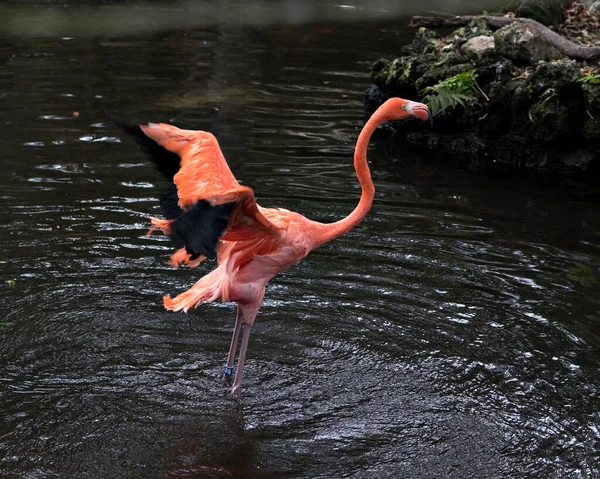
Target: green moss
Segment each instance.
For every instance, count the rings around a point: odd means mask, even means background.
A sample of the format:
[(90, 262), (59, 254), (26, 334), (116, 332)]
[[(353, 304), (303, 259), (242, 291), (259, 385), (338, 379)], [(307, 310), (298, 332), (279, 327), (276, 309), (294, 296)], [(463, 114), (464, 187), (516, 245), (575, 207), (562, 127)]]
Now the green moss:
[(401, 57), (391, 61), (384, 59), (379, 60), (374, 63), (370, 75), (370, 81), (380, 87), (386, 89), (390, 88), (400, 91), (406, 91), (406, 89), (413, 89), (413, 85), (418, 76), (416, 71), (418, 62), (416, 57)]
[(444, 64), (438, 65), (434, 65), (427, 69), (424, 73), (415, 83), (416, 90), (422, 90), (427, 87), (432, 86), (446, 79), (473, 69), (475, 65), (468, 63), (462, 63), (464, 64), (448, 65)]
[(486, 20), (483, 18), (477, 18), (471, 22), (468, 26), (468, 31), (467, 35), (472, 37), (482, 35), (488, 35), (492, 33), (492, 31), (488, 25)]
[(489, 27), (484, 18), (477, 18), (465, 27), (461, 27), (453, 31), (446, 39), (452, 48), (452, 51), (468, 41), (471, 38), (484, 35), (489, 36), (493, 36), (493, 32)]
[(541, 94), (546, 90), (550, 88), (558, 90), (563, 90), (574, 89), (579, 90), (581, 84), (580, 79), (581, 77), (579, 64), (574, 60), (564, 60), (550, 62), (542, 61), (538, 63), (534, 72), (529, 79), (528, 83), (531, 85), (535, 94)]
[(386, 83), (386, 79), (389, 71), (390, 61), (386, 59), (379, 59), (373, 63), (369, 77), (370, 82), (380, 87), (385, 87)]
[(441, 39), (440, 35), (436, 32), (426, 28), (422, 27), (417, 30), (413, 42), (413, 46), (415, 50), (420, 53), (431, 53), (439, 49), (441, 45)]
[(413, 84), (415, 77), (414, 59), (410, 57), (402, 57), (393, 61), (389, 68), (386, 83), (389, 85), (399, 86)]
[(519, 63), (524, 64), (534, 65), (543, 60), (558, 60), (564, 56), (553, 46), (532, 26), (517, 22), (507, 25), (494, 32), (494, 36), (495, 48), (498, 54)]
[[(469, 23), (469, 25), (458, 30), (463, 30), (461, 36), (467, 40), (474, 37), (485, 35), (493, 35), (492, 31), (489, 27), (485, 19), (481, 18), (477, 18)], [(456, 30), (453, 35), (457, 35)]]
[(582, 84), (582, 86), (585, 102), (585, 107), (588, 113), (595, 116), (600, 114), (600, 84), (586, 83)]
[(531, 108), (529, 115), (531, 122), (531, 129), (530, 134), (533, 138), (544, 141), (551, 141), (576, 137), (580, 131), (583, 121), (583, 117), (575, 107), (556, 89), (551, 88), (546, 90), (540, 99)]
[[(393, 89), (397, 95), (408, 95), (416, 93), (415, 82), (425, 73), (431, 68), (437, 57), (432, 54), (423, 54), (425, 55), (407, 56), (397, 58), (392, 61), (385, 59), (380, 59), (374, 63), (369, 77), (371, 82), (384, 89)], [(436, 83), (435, 78), (431, 83)]]

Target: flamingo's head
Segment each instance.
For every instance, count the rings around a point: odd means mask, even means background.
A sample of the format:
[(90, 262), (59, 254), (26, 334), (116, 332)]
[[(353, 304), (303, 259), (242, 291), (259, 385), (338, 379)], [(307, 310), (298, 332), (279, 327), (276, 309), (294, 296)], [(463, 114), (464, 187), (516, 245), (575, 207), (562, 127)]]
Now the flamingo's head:
[(385, 120), (402, 120), (410, 117), (414, 117), (423, 121), (429, 121), (431, 125), (433, 123), (432, 116), (429, 109), (425, 104), (396, 97), (393, 97), (386, 101), (380, 108), (385, 116)]

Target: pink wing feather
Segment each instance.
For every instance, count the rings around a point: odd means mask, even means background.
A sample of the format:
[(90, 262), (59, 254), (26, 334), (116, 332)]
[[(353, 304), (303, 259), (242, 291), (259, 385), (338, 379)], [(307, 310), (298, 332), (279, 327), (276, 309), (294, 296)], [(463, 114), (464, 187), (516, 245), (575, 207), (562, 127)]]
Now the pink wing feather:
[[(177, 187), (180, 207), (185, 210), (189, 210), (196, 203), (202, 199), (214, 206), (226, 203), (237, 202), (231, 216), (223, 240), (227, 241), (248, 242), (247, 246), (253, 246), (247, 254), (240, 258), (241, 263), (236, 265), (238, 268), (251, 259), (253, 254), (266, 254), (274, 248), (279, 238), (278, 230), (260, 211), (251, 188), (240, 185), (232, 173), (222, 153), (217, 140), (211, 133), (203, 131), (184, 130), (164, 123), (146, 125), (139, 125), (144, 134), (166, 149), (180, 156), (180, 168), (173, 179)], [(165, 229), (164, 219), (153, 222), (156, 227)]]

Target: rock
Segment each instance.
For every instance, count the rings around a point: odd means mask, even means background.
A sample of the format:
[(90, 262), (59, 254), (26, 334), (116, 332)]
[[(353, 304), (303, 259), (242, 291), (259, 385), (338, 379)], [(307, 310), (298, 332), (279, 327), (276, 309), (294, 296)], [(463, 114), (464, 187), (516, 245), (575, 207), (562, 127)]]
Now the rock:
[(376, 84), (383, 85), (403, 91), (408, 87), (409, 89), (417, 78), (415, 74), (415, 60), (411, 57), (401, 57), (394, 60), (381, 71), (385, 73), (385, 78), (382, 78), (379, 82), (375, 81)]
[(365, 93), (364, 106), (365, 112), (368, 118), (376, 111), (379, 106), (392, 96), (389, 92), (381, 88), (377, 85), (374, 84), (369, 87)]
[(568, 99), (564, 95), (560, 95), (556, 89), (550, 88), (544, 94), (531, 108), (530, 113), (530, 118), (531, 122), (529, 136), (534, 139), (542, 141), (546, 143), (567, 141), (576, 139), (583, 125), (584, 117), (580, 114), (581, 110)]
[(546, 90), (551, 89), (564, 91), (569, 90), (575, 90), (579, 91), (581, 88), (579, 81), (581, 76), (580, 72), (580, 68), (577, 62), (573, 60), (565, 60), (567, 59), (554, 62), (549, 62), (543, 61), (538, 63), (534, 72), (528, 80), (528, 84), (531, 85), (532, 93), (537, 96), (543, 95)]
[(600, 84), (583, 83), (582, 88), (584, 99), (584, 106), (587, 117), (583, 125), (582, 130), (583, 137), (598, 146), (600, 143)]
[(492, 57), (488, 57), (475, 63), (475, 65), (479, 74), (478, 78), (483, 83), (500, 82), (505, 83), (511, 80), (515, 74), (514, 66), (511, 60), (503, 59), (496, 59)]
[(514, 66), (511, 60), (502, 60), (494, 63), (495, 71), (495, 81), (508, 82), (512, 78)]
[(581, 148), (574, 151), (571, 151), (561, 155), (559, 166), (559, 171), (562, 173), (572, 173), (579, 174), (580, 178), (582, 178), (582, 174), (585, 176), (597, 176), (600, 169), (600, 155), (597, 150), (592, 150), (588, 148)]
[(515, 22), (501, 28), (494, 33), (494, 38), (496, 50), (501, 56), (522, 64), (535, 64), (540, 61), (545, 60), (556, 60), (562, 58), (562, 54), (554, 47), (532, 26), (519, 22)]
[(468, 57), (474, 60), (478, 60), (491, 53), (495, 52), (495, 45), (493, 36), (482, 35), (483, 36), (479, 36), (473, 37), (466, 42), (462, 47), (462, 52)]
[(524, 81), (516, 81), (512, 83), (514, 87), (511, 103), (511, 123), (510, 127), (517, 132), (525, 134), (530, 122), (529, 112), (532, 102), (531, 95), (531, 90)]
[(408, 98), (415, 96), (417, 92), (414, 85), (415, 82), (431, 64), (435, 62), (435, 56), (431, 54), (426, 55), (406, 56), (395, 59), (392, 61), (385, 59), (380, 59), (373, 64), (369, 78), (372, 83), (384, 90), (394, 90), (396, 95)]
[(566, 171), (588, 171), (597, 166), (600, 161), (600, 154), (596, 151), (585, 149), (581, 149), (562, 155), (561, 162)]
[(491, 82), (488, 86), (488, 93), (489, 101), (486, 106), (487, 110), (486, 119), (478, 124), (478, 134), (488, 138), (497, 138), (501, 135), (509, 131), (512, 117), (511, 104), (514, 92), (514, 85), (498, 80)]
[[(511, 171), (519, 175), (526, 171), (544, 172), (544, 176), (557, 173), (581, 183), (600, 185), (600, 82), (594, 66), (563, 58), (545, 39), (535, 27), (524, 22), (515, 22), (492, 33), (482, 20), (453, 31), (443, 38), (426, 29), (419, 30), (413, 43), (401, 49), (405, 55), (393, 60), (378, 60), (373, 66), (370, 79), (374, 83), (365, 96), (365, 110), (369, 115), (390, 96), (400, 96), (418, 101), (429, 101), (439, 109), (432, 132), (416, 122), (399, 122), (389, 126), (389, 130), (406, 135), (407, 140), (420, 150), (434, 152), (445, 159), (452, 159), (474, 170)], [(423, 91), (462, 72), (476, 72), (475, 84), (467, 85), (466, 74), (428, 92), (434, 97), (423, 100)], [(465, 101), (465, 89), (471, 89), (477, 102), (469, 108), (460, 107), (454, 98), (458, 97)], [(455, 107), (441, 108), (444, 103)], [(600, 186), (593, 190), (600, 194)]]
[[(598, 119), (600, 123), (600, 84), (584, 83), (582, 86), (582, 90), (584, 95), (585, 105), (586, 110), (589, 114)], [(600, 140), (600, 136), (598, 139)]]
[(600, 140), (600, 120), (593, 118), (587, 118), (584, 123), (582, 129), (582, 134), (585, 139), (589, 141), (598, 143)]
[(459, 28), (450, 35), (447, 40), (455, 47), (460, 47), (465, 43), (472, 38), (480, 36), (492, 36), (493, 32), (483, 18), (478, 18), (471, 21), (467, 26)]
[(419, 76), (414, 85), (419, 92), (426, 87), (434, 85), (443, 80), (458, 74), (474, 69), (475, 65), (471, 63), (466, 56), (458, 56), (453, 52), (446, 52), (438, 54), (434, 61), (422, 64), (427, 68), (422, 68), (418, 71)]
[(414, 39), (412, 43), (413, 51), (418, 54), (419, 53), (431, 53), (435, 51), (440, 48), (441, 44), (441, 38), (439, 34), (433, 30), (422, 27), (417, 30)]
[(529, 134), (533, 138), (546, 142), (552, 142), (576, 139), (583, 125), (584, 95), (579, 80), (581, 76), (579, 66), (575, 60), (562, 60), (554, 62), (540, 62), (527, 82), (530, 98), (533, 102), (529, 111), (529, 118), (531, 122)]
[(382, 87), (386, 84), (390, 66), (391, 64), (390, 60), (383, 58), (378, 60), (373, 63), (369, 77), (370, 82), (378, 86)]

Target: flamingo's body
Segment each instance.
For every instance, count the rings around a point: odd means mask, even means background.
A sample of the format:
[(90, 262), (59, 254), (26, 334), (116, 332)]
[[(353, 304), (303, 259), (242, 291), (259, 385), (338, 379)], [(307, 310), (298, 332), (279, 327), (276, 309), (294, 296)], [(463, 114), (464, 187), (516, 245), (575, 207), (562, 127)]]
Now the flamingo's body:
[(431, 118), (426, 105), (393, 97), (380, 107), (363, 128), (356, 145), (354, 163), (362, 191), (361, 201), (349, 216), (335, 223), (325, 224), (313, 221), (297, 213), (284, 209), (260, 207), (255, 200), (253, 191), (249, 187), (240, 185), (231, 172), (222, 154), (216, 138), (208, 132), (184, 130), (165, 124), (152, 124), (135, 126), (119, 125), (136, 136), (152, 155), (159, 168), (174, 184), (163, 196), (161, 204), (166, 219), (152, 218), (152, 230), (160, 229), (172, 238), (178, 248), (171, 258), (172, 266), (187, 265), (193, 267), (208, 257), (217, 259), (218, 267), (203, 277), (187, 291), (175, 297), (164, 296), (164, 304), (167, 309), (175, 311), (187, 311), (201, 303), (216, 300), (238, 303), (238, 314), (225, 371), (225, 375), (231, 375), (239, 335), (243, 322), (244, 330), (236, 374), (232, 392), (239, 391), (250, 330), (263, 299), (266, 285), (273, 276), (305, 257), (310, 251), (350, 230), (362, 220), (371, 207), (374, 191), (366, 159), (366, 149), (371, 135), (378, 125), (388, 120), (399, 120), (412, 116), (425, 120)]

